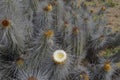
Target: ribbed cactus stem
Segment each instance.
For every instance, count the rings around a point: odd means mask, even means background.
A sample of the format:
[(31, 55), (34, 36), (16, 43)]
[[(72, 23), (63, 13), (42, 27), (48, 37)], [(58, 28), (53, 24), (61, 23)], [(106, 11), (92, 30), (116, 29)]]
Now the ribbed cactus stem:
[(39, 0), (29, 0), (29, 4), (34, 13), (36, 13), (38, 9)]

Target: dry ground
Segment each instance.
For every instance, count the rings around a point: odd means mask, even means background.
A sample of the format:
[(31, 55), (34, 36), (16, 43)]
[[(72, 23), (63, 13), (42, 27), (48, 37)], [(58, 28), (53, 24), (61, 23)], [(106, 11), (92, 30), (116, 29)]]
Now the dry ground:
[(116, 31), (120, 31), (120, 0), (115, 0), (113, 1), (117, 4), (113, 7), (109, 7), (107, 10), (107, 12), (108, 22), (109, 22), (108, 27), (112, 27), (112, 29)]
[[(120, 0), (113, 0), (113, 3), (116, 5), (112, 7), (107, 7), (106, 10), (106, 15), (108, 19), (108, 22), (107, 27), (111, 27), (113, 32), (119, 31), (120, 33)], [(102, 6), (106, 3), (104, 2), (98, 2), (98, 0), (93, 0), (93, 2), (88, 2), (88, 5), (91, 6), (93, 7), (91, 8), (93, 8), (95, 12), (99, 10), (101, 6)], [(95, 6), (94, 7), (94, 5), (95, 5)]]

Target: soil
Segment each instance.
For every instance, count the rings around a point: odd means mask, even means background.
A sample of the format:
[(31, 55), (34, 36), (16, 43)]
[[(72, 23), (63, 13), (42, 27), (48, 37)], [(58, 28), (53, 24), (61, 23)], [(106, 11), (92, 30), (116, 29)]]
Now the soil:
[(114, 0), (114, 3), (117, 4), (113, 7), (108, 7), (107, 11), (107, 15), (109, 24), (107, 26), (112, 28), (114, 32), (115, 31), (120, 31), (120, 0)]
[[(106, 14), (107, 18), (108, 22), (107, 20), (108, 23), (106, 27), (108, 27), (112, 28), (112, 31), (113, 33), (117, 31), (118, 32), (120, 32), (120, 0), (113, 0), (114, 6), (110, 7), (106, 7)], [(95, 12), (99, 10), (101, 7), (102, 6), (106, 4), (108, 2), (98, 2), (98, 0), (93, 0), (93, 2), (88, 2), (89, 5), (92, 6), (92, 10), (93, 8)], [(107, 1), (108, 0), (106, 0), (106, 1)]]

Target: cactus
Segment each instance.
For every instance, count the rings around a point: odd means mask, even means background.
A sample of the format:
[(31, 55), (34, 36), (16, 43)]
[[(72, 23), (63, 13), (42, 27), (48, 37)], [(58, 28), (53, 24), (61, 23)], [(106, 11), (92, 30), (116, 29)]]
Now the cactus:
[[(84, 1), (76, 0), (0, 0), (0, 80), (120, 80), (120, 68), (117, 64), (120, 62), (119, 58), (120, 50), (119, 45), (120, 47), (120, 33), (118, 32), (112, 33), (110, 29), (106, 27), (107, 22), (106, 11), (106, 7), (103, 5), (95, 14), (94, 10), (90, 10), (90, 9)], [(118, 47), (118, 51), (115, 51), (114, 54), (106, 57), (106, 56), (101, 55), (104, 50), (114, 49)]]

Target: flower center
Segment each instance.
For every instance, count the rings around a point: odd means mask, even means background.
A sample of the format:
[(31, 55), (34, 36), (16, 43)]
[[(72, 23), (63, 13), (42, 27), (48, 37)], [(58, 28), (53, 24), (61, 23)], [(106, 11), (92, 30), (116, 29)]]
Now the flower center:
[(60, 59), (64, 58), (64, 54), (62, 53), (57, 53), (56, 57)]

